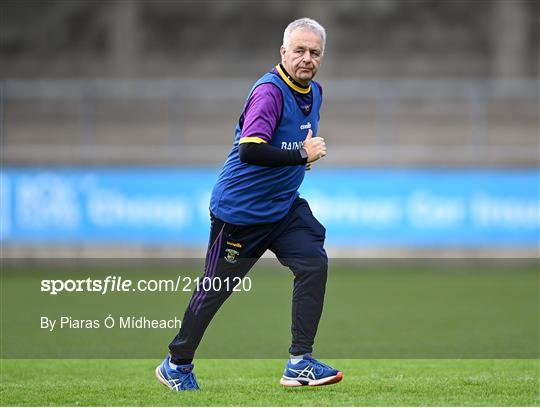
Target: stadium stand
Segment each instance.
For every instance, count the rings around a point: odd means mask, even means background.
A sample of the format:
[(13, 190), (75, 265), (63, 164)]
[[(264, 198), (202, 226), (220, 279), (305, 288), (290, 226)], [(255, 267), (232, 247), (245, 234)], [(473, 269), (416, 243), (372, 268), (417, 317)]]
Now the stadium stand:
[(539, 3), (534, 1), (485, 2), (383, 1), (334, 1), (330, 7), (321, 2), (197, 2), (141, 1), (94, 2), (90, 1), (3, 2), (1, 27), (3, 154), (4, 164), (86, 164), (215, 165), (221, 161), (232, 140), (233, 129), (249, 84), (278, 59), (276, 40), (290, 17), (307, 14), (323, 21), (329, 33), (327, 58), (319, 78), (326, 88), (321, 130), (331, 142), (332, 153), (322, 165), (397, 166), (535, 166), (538, 162), (538, 73)]

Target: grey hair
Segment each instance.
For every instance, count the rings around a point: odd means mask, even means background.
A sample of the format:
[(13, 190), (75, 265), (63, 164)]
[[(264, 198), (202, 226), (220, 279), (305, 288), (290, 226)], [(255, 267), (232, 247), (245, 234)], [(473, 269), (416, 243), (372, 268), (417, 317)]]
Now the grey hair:
[(324, 53), (325, 46), (326, 42), (326, 30), (321, 24), (314, 20), (310, 18), (302, 18), (294, 21), (289, 24), (286, 28), (284, 32), (283, 39), (283, 46), (287, 47), (289, 43), (290, 35), (295, 31), (299, 29), (306, 29), (311, 31), (317, 34), (321, 37), (322, 41), (322, 48), (321, 52)]

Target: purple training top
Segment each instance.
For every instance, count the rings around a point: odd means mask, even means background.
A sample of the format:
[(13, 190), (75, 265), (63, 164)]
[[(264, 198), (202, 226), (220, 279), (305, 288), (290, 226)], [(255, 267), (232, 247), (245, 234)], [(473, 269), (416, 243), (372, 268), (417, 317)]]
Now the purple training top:
[[(260, 138), (267, 142), (271, 140), (274, 132), (277, 126), (282, 112), (283, 104), (281, 92), (277, 86), (271, 83), (265, 83), (257, 87), (250, 96), (246, 104), (244, 112), (242, 114), (243, 124), (242, 126), (241, 137), (251, 137), (255, 136)], [(310, 114), (312, 102), (312, 92), (305, 94), (301, 94), (290, 87), (300, 108), (306, 115)], [(316, 81), (311, 82), (318, 86), (322, 96), (322, 88)], [(271, 72), (280, 77), (278, 71), (274, 68)]]
[(243, 114), (244, 118), (241, 137), (250, 136), (256, 136), (268, 142), (270, 141), (278, 123), (282, 110), (282, 97), (280, 89), (272, 83), (266, 83), (260, 85), (254, 90), (247, 103)]

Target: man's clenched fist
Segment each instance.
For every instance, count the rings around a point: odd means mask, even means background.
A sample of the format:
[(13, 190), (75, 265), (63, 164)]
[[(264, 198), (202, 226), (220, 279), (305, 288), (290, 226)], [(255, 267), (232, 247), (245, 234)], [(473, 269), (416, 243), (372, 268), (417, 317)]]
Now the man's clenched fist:
[(311, 129), (309, 129), (306, 139), (304, 140), (303, 147), (306, 151), (308, 156), (307, 161), (309, 163), (313, 162), (318, 160), (326, 155), (326, 145), (323, 137), (313, 137), (313, 133)]

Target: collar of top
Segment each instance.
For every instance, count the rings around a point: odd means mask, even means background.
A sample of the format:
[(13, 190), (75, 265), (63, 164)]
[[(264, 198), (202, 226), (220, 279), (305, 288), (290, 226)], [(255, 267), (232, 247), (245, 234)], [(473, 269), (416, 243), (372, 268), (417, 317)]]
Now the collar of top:
[(281, 63), (277, 65), (276, 64), (276, 69), (280, 76), (288, 86), (292, 88), (293, 90), (302, 94), (306, 94), (310, 92), (311, 90), (311, 84), (307, 86), (308, 87), (302, 85), (296, 81), (290, 76)]

